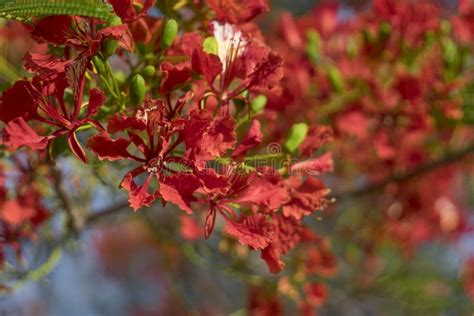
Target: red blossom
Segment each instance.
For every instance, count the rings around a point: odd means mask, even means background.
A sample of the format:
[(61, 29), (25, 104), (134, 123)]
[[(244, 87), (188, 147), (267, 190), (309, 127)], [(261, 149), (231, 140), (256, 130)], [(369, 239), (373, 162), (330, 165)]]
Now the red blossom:
[(29, 81), (23, 80), (19, 80), (10, 88), (3, 92), (0, 102), (0, 120), (7, 123), (16, 118), (23, 117), (26, 121), (37, 116), (36, 111), (36, 107), (41, 97), (37, 90), (33, 87)]
[(104, 133), (104, 134), (94, 136), (90, 139), (88, 143), (88, 147), (97, 154), (98, 158), (102, 160), (107, 160), (111, 161), (125, 159), (131, 157), (126, 148), (131, 144), (132, 141), (124, 138), (120, 138), (116, 140), (110, 138), (110, 136)]
[(1, 218), (7, 222), (14, 225), (18, 225), (32, 218), (36, 215), (36, 211), (34, 208), (20, 205), (17, 200), (10, 200), (3, 203), (2, 207), (2, 211)]
[(327, 197), (330, 191), (328, 190), (320, 180), (310, 177), (303, 181), (300, 177), (296, 176), (286, 180), (286, 183), (290, 189), (289, 193), (290, 197), (289, 202), (285, 203), (282, 208), (284, 215), (293, 217), (298, 220), (302, 219), (303, 216), (309, 215), (316, 211), (320, 210), (326, 207), (328, 203)]
[(188, 174), (175, 174), (168, 177), (165, 177), (163, 181), (160, 182), (160, 186), (159, 191), (163, 199), (176, 205), (181, 209), (190, 215), (192, 213), (192, 209), (190, 207), (190, 203), (196, 200), (193, 196), (193, 194), (200, 186), (199, 182), (194, 175)]
[(231, 0), (206, 0), (208, 4), (216, 13), (216, 19), (223, 22), (236, 23), (240, 23), (247, 22), (251, 20), (260, 14), (265, 13), (269, 10), (269, 6), (267, 0), (245, 0), (241, 1)]
[(242, 222), (235, 223), (228, 221), (225, 229), (228, 234), (236, 237), (241, 244), (247, 245), (254, 249), (262, 249), (268, 246), (272, 239), (273, 235), (273, 227), (263, 214), (255, 214), (244, 218)]
[(191, 241), (195, 241), (201, 239), (203, 234), (202, 229), (202, 227), (197, 223), (195, 219), (187, 215), (183, 215), (181, 216), (180, 217), (180, 232), (184, 239)]
[(20, 117), (21, 118), (16, 118), (9, 122), (5, 127), (3, 131), (3, 142), (7, 145), (14, 149), (18, 148), (22, 146), (27, 146), (35, 150), (41, 150), (45, 149), (48, 144), (48, 138), (40, 136), (30, 127), (26, 123), (24, 119)]
[(162, 79), (161, 84), (161, 92), (164, 94), (171, 92), (176, 87), (185, 83), (191, 79), (191, 71), (188, 67), (184, 66), (179, 66), (166, 62), (161, 64)]
[(135, 9), (132, 0), (107, 0), (112, 5), (115, 12), (123, 21), (128, 23), (134, 21), (143, 16), (147, 13), (147, 10), (153, 6), (156, 0), (147, 0), (141, 1), (142, 7), (138, 13)]
[(261, 255), (262, 259), (266, 261), (266, 262), (271, 273), (278, 273), (283, 270), (285, 265), (281, 259), (281, 257), (289, 252), (299, 242), (301, 227), (297, 221), (292, 218), (288, 218), (276, 215), (273, 215), (272, 218), (275, 234), (270, 245), (263, 249)]
[(232, 156), (235, 160), (236, 157), (242, 156), (250, 149), (260, 144), (263, 138), (263, 135), (260, 129), (261, 129), (261, 125), (259, 121), (257, 120), (253, 120), (250, 129), (245, 137), (237, 147), (232, 154)]
[(236, 135), (235, 131), (236, 121), (229, 115), (220, 115), (214, 118), (206, 111), (193, 111), (190, 115), (186, 122), (183, 134), (187, 149), (187, 155), (190, 159), (204, 162), (204, 161), (221, 156), (229, 149), (233, 147), (236, 141)]

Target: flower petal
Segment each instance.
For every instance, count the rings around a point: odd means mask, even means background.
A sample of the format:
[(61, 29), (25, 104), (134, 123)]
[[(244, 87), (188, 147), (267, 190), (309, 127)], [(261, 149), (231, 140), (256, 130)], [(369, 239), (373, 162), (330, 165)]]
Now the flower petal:
[(6, 145), (11, 147), (15, 149), (22, 146), (27, 146), (35, 150), (41, 150), (45, 149), (48, 144), (48, 137), (39, 136), (31, 127), (27, 125), (24, 119), (21, 117), (12, 120), (6, 125), (3, 131), (3, 141)]
[(189, 214), (194, 213), (190, 207), (191, 202), (195, 201), (193, 194), (200, 185), (198, 180), (196, 179), (194, 175), (188, 174), (175, 174), (170, 176), (165, 177), (163, 181), (160, 181), (159, 191), (164, 201), (170, 202), (177, 205), (179, 208)]
[(262, 249), (268, 246), (272, 240), (274, 231), (272, 224), (268, 222), (263, 214), (255, 214), (245, 218), (241, 223), (235, 223), (228, 221), (225, 229), (228, 234), (232, 236), (236, 237), (241, 244), (247, 245), (254, 249)]
[(25, 80), (19, 80), (10, 88), (3, 93), (0, 103), (0, 120), (7, 123), (16, 118), (22, 117), (26, 120), (37, 116), (37, 106), (41, 96), (34, 88), (31, 83)]
[(124, 138), (120, 138), (116, 140), (112, 139), (108, 135), (104, 134), (100, 134), (94, 136), (89, 139), (87, 146), (96, 154), (97, 154), (100, 160), (107, 160), (111, 161), (125, 159), (131, 157), (127, 150), (127, 147), (130, 145), (131, 141)]

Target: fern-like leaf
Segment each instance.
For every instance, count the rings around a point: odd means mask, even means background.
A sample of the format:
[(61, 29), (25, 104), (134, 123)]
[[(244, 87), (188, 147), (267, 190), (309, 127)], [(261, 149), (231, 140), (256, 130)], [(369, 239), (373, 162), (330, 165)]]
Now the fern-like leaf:
[(102, 19), (111, 24), (117, 19), (110, 4), (108, 4), (101, 0), (0, 0), (0, 17), (19, 20), (25, 22), (30, 22), (33, 17), (38, 18), (55, 15), (69, 15), (90, 17)]

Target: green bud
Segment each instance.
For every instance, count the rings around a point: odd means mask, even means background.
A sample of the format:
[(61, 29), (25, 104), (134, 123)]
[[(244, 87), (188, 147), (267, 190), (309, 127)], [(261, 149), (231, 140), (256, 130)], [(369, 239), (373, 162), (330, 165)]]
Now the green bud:
[(450, 22), (446, 20), (443, 20), (441, 23), (441, 29), (442, 33), (446, 34), (450, 34), (452, 30), (452, 26)]
[(99, 74), (105, 74), (106, 72), (105, 64), (99, 56), (95, 56), (92, 58), (92, 62), (96, 70)]
[(219, 55), (218, 54), (218, 46), (217, 41), (214, 36), (213, 38), (212, 36), (206, 38), (203, 43), (203, 50), (209, 54)]
[[(109, 39), (102, 44), (102, 51), (105, 57), (107, 58), (114, 54), (117, 48), (119, 43), (117, 40)], [(110, 25), (113, 26), (121, 25), (122, 23), (121, 19), (117, 16), (116, 16), (111, 20)]]
[(140, 74), (136, 74), (131, 80), (129, 90), (130, 100), (131, 104), (136, 106), (141, 104), (145, 98), (146, 88), (144, 79)]
[(327, 75), (330, 82), (333, 88), (338, 92), (342, 92), (344, 88), (344, 81), (342, 76), (338, 68), (334, 67), (330, 67), (328, 70)]
[(291, 129), (288, 137), (285, 143), (284, 144), (285, 148), (290, 152), (294, 152), (303, 142), (308, 132), (308, 125), (305, 123), (298, 123), (293, 125)]
[(127, 76), (124, 72), (120, 71), (116, 71), (115, 73), (114, 71), (114, 76), (118, 84), (121, 85), (125, 84), (126, 80), (127, 80)]
[(178, 24), (175, 19), (171, 19), (166, 22), (166, 23), (164, 27), (161, 39), (161, 45), (162, 49), (166, 49), (172, 45), (178, 33)]
[(386, 38), (390, 35), (391, 31), (392, 28), (390, 24), (386, 22), (385, 22), (380, 25), (379, 33), (381, 38)]
[(444, 55), (444, 61), (450, 65), (451, 65), (455, 63), (458, 56), (458, 49), (453, 40), (447, 39), (442, 44), (443, 51)]
[(143, 69), (142, 73), (145, 78), (152, 78), (154, 75), (156, 71), (155, 67), (152, 65), (148, 65)]
[(353, 39), (349, 39), (347, 45), (347, 53), (350, 57), (354, 57), (358, 55), (358, 49), (359, 51), (356, 41)]
[(430, 31), (427, 32), (425, 36), (425, 40), (427, 44), (431, 44), (435, 43), (436, 39), (436, 33), (430, 30)]
[(307, 43), (306, 52), (311, 61), (315, 62), (318, 58), (320, 56), (321, 46), (321, 39), (319, 34), (316, 30), (312, 29), (309, 29), (306, 33)]
[(370, 44), (374, 44), (376, 40), (376, 35), (373, 33), (374, 32), (368, 29), (365, 29), (363, 32), (364, 38), (366, 42)]
[(261, 112), (265, 107), (267, 103), (267, 97), (264, 95), (257, 95), (251, 102), (251, 106), (253, 113), (257, 114)]

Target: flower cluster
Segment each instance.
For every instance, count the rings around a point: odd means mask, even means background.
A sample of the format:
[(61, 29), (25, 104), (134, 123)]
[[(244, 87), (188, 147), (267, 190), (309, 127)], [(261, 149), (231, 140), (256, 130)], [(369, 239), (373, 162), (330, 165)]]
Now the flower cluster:
[[(195, 220), (203, 220), (203, 236), (209, 238), (217, 222), (222, 221), (224, 231), (242, 244), (259, 251), (273, 273), (279, 273), (284, 267), (282, 257), (301, 240), (302, 218), (327, 207), (329, 190), (315, 177), (332, 169), (332, 161), (329, 154), (315, 159), (314, 154), (328, 137), (317, 133), (313, 136), (321, 139), (318, 143), (306, 144), (307, 150), (297, 151), (304, 138), (296, 130), (286, 138), (288, 146), (268, 155), (264, 152), (267, 142), (262, 131), (265, 125), (264, 110), (252, 108), (255, 99), (272, 92), (277, 94), (283, 74), (283, 59), (265, 43), (252, 19), (268, 9), (267, 1), (232, 3), (232, 15), (227, 12), (228, 3), (224, 1), (209, 1), (209, 7), (215, 10), (215, 18), (192, 31), (179, 33), (176, 21), (147, 16), (146, 11), (154, 2), (147, 1), (138, 13), (130, 1), (110, 1), (120, 22), (113, 26), (94, 18), (71, 16), (51, 16), (33, 22), (31, 34), (35, 40), (49, 45), (52, 49), (45, 53), (28, 53), (24, 59), (25, 69), (32, 74), (32, 78), (19, 80), (3, 93), (0, 108), (0, 118), (4, 123), (3, 142), (11, 152), (23, 146), (47, 154), (53, 160), (52, 149), (61, 138), (66, 138), (70, 152), (84, 163), (93, 160), (122, 161), (128, 168), (119, 186), (128, 192), (129, 205), (136, 211), (150, 206), (157, 200), (174, 205), (189, 215), (197, 213)], [(109, 61), (121, 66), (128, 77), (121, 83), (115, 78), (108, 59), (118, 46), (117, 55)], [(295, 158), (303, 161), (294, 164)]]
[[(80, 196), (79, 192), (64, 192), (59, 164), (83, 178), (92, 174), (127, 206), (153, 228), (148, 231), (140, 221), (117, 226), (124, 236), (105, 229), (96, 244), (105, 266), (110, 266), (116, 278), (127, 268), (119, 248), (139, 248), (142, 242), (184, 271), (187, 259), (198, 261), (193, 248), (200, 239), (204, 245), (216, 245), (229, 261), (229, 269), (253, 270), (265, 277), (241, 274), (251, 280), (247, 308), (250, 315), (283, 315), (286, 300), (303, 315), (312, 315), (331, 296), (324, 278), (353, 275), (354, 292), (379, 288), (386, 246), (395, 244), (405, 256), (413, 256), (428, 242), (443, 240), (452, 242), (470, 232), (468, 185), (474, 174), (466, 159), (474, 152), (471, 67), (473, 62), (474, 4), (471, 0), (458, 0), (456, 8), (446, 8), (432, 1), (390, 0), (357, 1), (358, 9), (326, 0), (300, 16), (284, 11), (271, 23), (257, 23), (270, 9), (268, 0), (196, 0), (192, 1), (116, 0), (82, 0), (78, 2), (37, 0), (48, 5), (21, 22), (7, 22), (0, 33), (1, 38), (24, 37), (18, 51), (25, 51), (21, 73), (8, 69), (0, 100), (1, 141), (0, 186), (0, 257), (3, 263), (11, 250), (21, 259), (21, 239), (30, 240), (59, 213), (68, 219), (65, 229), (68, 238), (109, 211), (94, 213), (89, 205), (72, 205), (67, 195)], [(468, 294), (473, 295), (472, 259), (462, 274)], [(28, 11), (14, 8), (23, 1), (5, 6), (11, 13)], [(336, 253), (344, 259), (338, 264)]]
[(408, 248), (412, 249), (423, 242), (444, 235), (453, 236), (465, 230), (466, 214), (455, 194), (459, 177), (464, 173), (462, 164), (434, 171), (428, 177), (417, 177), (417, 170), (425, 168), (451, 151), (464, 146), (472, 135), (472, 129), (464, 123), (467, 118), (462, 92), (468, 88), (468, 74), (464, 71), (467, 62), (465, 41), (469, 34), (461, 34), (460, 23), (467, 23), (464, 18), (473, 7), (467, 0), (459, 4), (460, 15), (452, 18), (453, 26), (441, 18), (441, 7), (427, 1), (422, 2), (379, 0), (374, 2), (372, 9), (345, 21), (338, 20), (338, 5), (327, 4), (317, 7), (311, 15), (296, 19), (289, 15), (283, 15), (277, 27), (279, 31), (272, 42), (284, 56), (286, 72), (294, 74), (291, 79), (288, 75), (284, 81), (282, 94), (270, 96), (267, 108), (284, 114), (292, 119), (297, 119), (303, 112), (315, 121), (329, 120), (336, 135), (333, 150), (342, 167), (338, 172), (346, 178), (351, 174), (362, 173), (369, 183), (380, 183), (381, 196), (376, 196), (377, 202), (386, 215), (383, 222), (389, 232)]

